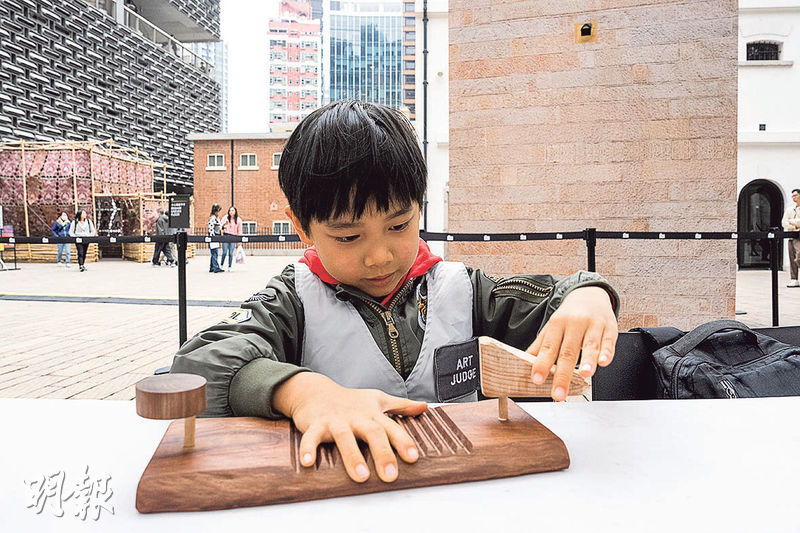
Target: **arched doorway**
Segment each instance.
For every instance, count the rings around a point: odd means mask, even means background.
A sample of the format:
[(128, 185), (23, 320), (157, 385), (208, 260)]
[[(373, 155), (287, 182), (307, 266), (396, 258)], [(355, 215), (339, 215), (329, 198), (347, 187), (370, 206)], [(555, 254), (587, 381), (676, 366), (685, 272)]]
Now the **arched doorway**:
[[(781, 189), (770, 181), (758, 179), (749, 183), (740, 191), (738, 203), (738, 232), (766, 231), (774, 227), (781, 228), (781, 220), (783, 213), (783, 195)], [(770, 265), (770, 246), (769, 239), (754, 240), (738, 240), (738, 264), (740, 268), (768, 269)], [(779, 247), (778, 266), (782, 265), (783, 244)]]

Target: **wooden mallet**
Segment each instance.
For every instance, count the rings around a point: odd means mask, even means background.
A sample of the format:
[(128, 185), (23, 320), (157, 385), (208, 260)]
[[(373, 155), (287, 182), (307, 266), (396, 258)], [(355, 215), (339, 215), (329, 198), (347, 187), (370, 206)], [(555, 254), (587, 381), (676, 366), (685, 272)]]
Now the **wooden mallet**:
[(139, 381), (136, 385), (136, 413), (144, 418), (165, 420), (184, 419), (184, 447), (189, 448), (195, 445), (195, 417), (206, 409), (206, 379), (200, 375), (176, 373), (152, 376)]
[[(544, 382), (538, 385), (533, 383), (531, 372), (536, 359), (533, 355), (503, 343), (490, 337), (483, 336), (478, 338), (479, 348), (480, 376), (482, 392), (486, 397), (498, 397), (498, 418), (503, 421), (508, 420), (508, 397), (549, 397), (552, 387), (553, 375), (549, 374)], [(574, 395), (581, 394), (586, 386), (586, 380), (576, 371), (572, 372), (567, 395)]]

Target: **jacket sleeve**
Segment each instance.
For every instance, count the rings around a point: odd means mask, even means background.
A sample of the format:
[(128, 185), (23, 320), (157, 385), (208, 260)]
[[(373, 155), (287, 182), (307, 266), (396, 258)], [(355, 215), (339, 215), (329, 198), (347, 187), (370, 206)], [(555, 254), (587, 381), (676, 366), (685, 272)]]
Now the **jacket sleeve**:
[(481, 271), (469, 269), (474, 292), (473, 319), (473, 329), (476, 336), (485, 335), (490, 336), (523, 350), (531, 344), (539, 332), (570, 292), (580, 287), (597, 286), (604, 288), (609, 295), (615, 313), (618, 317), (620, 302), (618, 294), (605, 279), (596, 273), (581, 271), (557, 281), (552, 275), (518, 275), (503, 279), (488, 276)]
[(56, 220), (51, 227), (51, 236), (54, 237), (59, 237), (59, 233), (57, 230), (59, 226), (58, 222)]
[(791, 209), (787, 209), (784, 214), (783, 218), (782, 219), (782, 226), (784, 230), (788, 231), (792, 231), (792, 225), (790, 221), (790, 217)]
[(68, 236), (73, 237), (75, 236), (75, 228), (76, 224), (74, 220), (73, 222), (70, 223), (68, 232)]
[(199, 374), (207, 379), (207, 408), (201, 416), (257, 416), (280, 419), (281, 414), (272, 410), (272, 395), (275, 388), (289, 378), (305, 370), (300, 365), (304, 317), (301, 303), (295, 290), (293, 266), (287, 266), (282, 274), (270, 280), (266, 287), (241, 305), (241, 309), (225, 318), (219, 323), (199, 333), (185, 343), (174, 357), (171, 372)]

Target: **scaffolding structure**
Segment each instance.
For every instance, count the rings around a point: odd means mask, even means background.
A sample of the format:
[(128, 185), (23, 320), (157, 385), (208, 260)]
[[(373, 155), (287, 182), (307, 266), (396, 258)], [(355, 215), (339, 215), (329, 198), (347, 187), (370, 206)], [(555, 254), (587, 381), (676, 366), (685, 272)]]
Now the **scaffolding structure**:
[[(166, 164), (159, 165), (139, 150), (116, 145), (112, 140), (98, 141), (33, 142), (20, 140), (0, 143), (0, 203), (3, 207), (5, 224), (13, 225), (17, 234), (27, 236), (49, 236), (51, 224), (66, 210), (71, 220), (79, 210), (85, 210), (101, 236), (142, 235), (154, 233), (154, 213), (158, 206), (166, 208), (170, 194), (154, 191), (155, 179), (161, 180), (166, 191)], [(34, 250), (37, 245), (26, 245), (28, 261), (49, 260), (50, 247)], [(149, 210), (143, 206), (156, 206)]]

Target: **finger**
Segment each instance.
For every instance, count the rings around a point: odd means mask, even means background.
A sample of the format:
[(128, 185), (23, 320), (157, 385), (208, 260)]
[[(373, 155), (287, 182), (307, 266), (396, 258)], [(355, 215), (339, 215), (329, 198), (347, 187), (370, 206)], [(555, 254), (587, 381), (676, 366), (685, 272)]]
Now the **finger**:
[(356, 436), (360, 438), (368, 444), (375, 466), (376, 471), (380, 479), (385, 482), (391, 482), (396, 480), (398, 473), (397, 461), (385, 430), (382, 425), (373, 420), (368, 421), (354, 426)]
[(388, 437), (391, 444), (405, 462), (409, 463), (413, 463), (417, 461), (419, 457), (419, 452), (414, 441), (401, 425), (388, 417), (383, 417), (377, 420), (383, 427)]
[(300, 463), (304, 466), (311, 466), (315, 463), (318, 446), (324, 439), (326, 432), (325, 426), (321, 424), (312, 424), (302, 436), (299, 448)]
[(346, 425), (332, 427), (330, 431), (333, 439), (342, 457), (342, 460), (348, 475), (351, 479), (359, 483), (366, 481), (369, 477), (369, 471), (364, 458), (359, 448), (355, 437), (351, 428)]
[(535, 356), (541, 348), (541, 346), (546, 328), (539, 332), (539, 333), (531, 345), (527, 348), (526, 352), (531, 354)]
[(603, 327), (602, 323), (593, 323), (584, 335), (581, 351), (581, 357), (580, 374), (587, 378), (592, 376), (595, 371), (603, 337)]
[(381, 408), (384, 413), (388, 413), (406, 416), (416, 416), (426, 411), (428, 407), (426, 402), (415, 401), (404, 398), (400, 398), (383, 393), (380, 402)]
[(605, 328), (598, 358), (598, 365), (604, 367), (609, 365), (613, 359), (615, 352), (615, 347), (618, 336), (618, 329), (615, 324), (613, 326)]
[(563, 332), (563, 327), (560, 322), (555, 322), (551, 321), (542, 332), (542, 340), (539, 348), (537, 352), (533, 354), (536, 358), (532, 371), (532, 379), (535, 384), (540, 384), (544, 382), (548, 374), (548, 371), (555, 362), (559, 352), (562, 340)]
[(552, 398), (556, 401), (562, 401), (566, 399), (568, 392), (570, 379), (578, 359), (584, 335), (584, 328), (573, 326), (566, 331), (560, 346), (558, 358), (556, 362), (557, 368), (553, 380), (553, 385), (551, 391)]

